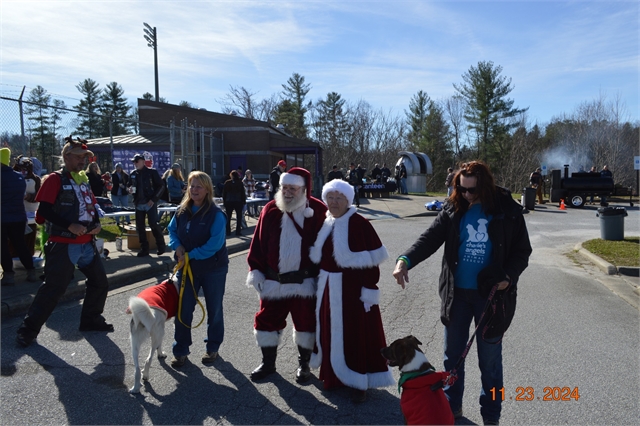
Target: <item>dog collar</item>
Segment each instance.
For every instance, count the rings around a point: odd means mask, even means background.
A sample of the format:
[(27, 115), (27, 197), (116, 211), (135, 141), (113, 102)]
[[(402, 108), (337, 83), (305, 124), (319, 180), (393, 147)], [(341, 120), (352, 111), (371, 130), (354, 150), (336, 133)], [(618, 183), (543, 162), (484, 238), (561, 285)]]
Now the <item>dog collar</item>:
[(429, 374), (430, 374), (436, 371), (432, 368), (424, 371), (404, 372), (400, 374), (400, 378), (398, 384), (398, 392), (402, 394), (402, 385), (407, 381), (415, 378), (421, 376)]

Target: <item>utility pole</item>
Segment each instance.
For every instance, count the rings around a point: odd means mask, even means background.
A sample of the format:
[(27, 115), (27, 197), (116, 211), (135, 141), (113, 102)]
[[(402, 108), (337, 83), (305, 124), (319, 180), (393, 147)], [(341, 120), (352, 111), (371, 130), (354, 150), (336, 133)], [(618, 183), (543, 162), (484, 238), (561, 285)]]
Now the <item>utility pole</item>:
[(159, 93), (158, 70), (157, 47), (157, 34), (156, 27), (152, 27), (146, 23), (143, 23), (145, 27), (144, 29), (144, 37), (148, 44), (148, 46), (154, 48), (154, 57), (155, 79), (155, 98), (156, 102), (160, 102)]

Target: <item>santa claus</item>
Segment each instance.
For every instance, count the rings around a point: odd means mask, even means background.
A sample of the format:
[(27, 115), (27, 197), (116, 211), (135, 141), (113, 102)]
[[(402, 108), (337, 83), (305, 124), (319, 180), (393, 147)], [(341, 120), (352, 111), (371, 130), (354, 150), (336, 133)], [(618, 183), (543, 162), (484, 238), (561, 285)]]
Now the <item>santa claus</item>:
[(293, 336), (299, 351), (299, 367), (296, 372), (296, 380), (303, 383), (311, 377), (309, 363), (315, 342), (316, 319), (315, 314), (318, 267), (309, 260), (309, 252), (323, 223), (327, 209), (321, 201), (310, 196), (311, 188), (311, 177), (309, 172), (302, 168), (295, 167), (280, 176), (280, 187), (274, 198), (263, 209), (256, 227), (247, 258), (250, 271), (247, 278), (247, 284), (256, 288), (260, 298), (260, 310), (255, 314), (254, 331), (257, 342), (262, 351), (262, 363), (251, 374), (252, 381), (261, 380), (276, 371), (275, 360), (287, 317), (290, 312), (294, 327)]
[(347, 386), (353, 389), (352, 398), (355, 403), (366, 400), (366, 389), (394, 385), (394, 379), (380, 351), (386, 344), (379, 307), (380, 291), (377, 286), (380, 274), (379, 264), (388, 258), (388, 253), (369, 221), (357, 213), (353, 204), (354, 188), (345, 181), (333, 180), (323, 186), (322, 197), (328, 207), (327, 217), (310, 253), (311, 260), (319, 265), (316, 316), (317, 314), (316, 342), (318, 350), (312, 357), (311, 364), (313, 368), (320, 367), (320, 378), (324, 383), (324, 389)]

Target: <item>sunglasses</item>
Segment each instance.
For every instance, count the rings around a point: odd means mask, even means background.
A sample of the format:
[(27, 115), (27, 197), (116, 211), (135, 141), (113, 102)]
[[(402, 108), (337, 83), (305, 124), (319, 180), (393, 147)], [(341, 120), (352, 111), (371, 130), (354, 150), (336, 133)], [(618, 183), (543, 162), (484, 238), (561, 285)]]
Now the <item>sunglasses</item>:
[(467, 192), (472, 195), (476, 193), (477, 187), (475, 187), (467, 188), (459, 185), (458, 184), (457, 189), (463, 194)]

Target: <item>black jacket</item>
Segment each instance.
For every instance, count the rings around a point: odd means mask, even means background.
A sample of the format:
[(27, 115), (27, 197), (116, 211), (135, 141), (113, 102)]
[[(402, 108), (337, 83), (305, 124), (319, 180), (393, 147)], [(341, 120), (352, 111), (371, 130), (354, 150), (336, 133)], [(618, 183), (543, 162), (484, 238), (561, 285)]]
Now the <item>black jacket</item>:
[(269, 192), (275, 194), (277, 191), (280, 185), (279, 180), (280, 182), (280, 176), (282, 173), (279, 167), (275, 166), (272, 170), (270, 174), (269, 183), (270, 181), (270, 187)]
[(126, 172), (122, 171), (122, 182), (121, 181), (116, 171), (111, 173), (113, 186), (111, 191), (111, 195), (118, 196), (119, 185), (122, 183), (124, 187), (121, 195), (128, 195), (127, 188), (129, 180), (129, 176)]
[[(409, 268), (412, 268), (435, 253), (445, 243), (441, 274), (439, 281), (439, 292), (441, 299), (441, 321), (445, 326), (449, 324), (451, 307), (454, 295), (454, 275), (458, 262), (459, 234), (460, 222), (463, 212), (455, 213), (452, 203), (445, 201), (443, 208), (432, 224), (403, 255), (407, 257), (410, 263)], [(513, 200), (509, 191), (498, 186), (495, 201), (495, 211), (490, 213), (494, 216), (489, 224), (488, 233), (493, 245), (493, 263), (501, 266), (511, 279), (511, 285), (516, 285), (519, 277), (528, 265), (528, 259), (532, 251), (528, 234), (522, 211), (522, 206)]]
[(157, 170), (152, 168), (147, 168), (146, 166), (139, 170), (135, 170), (131, 173), (128, 186), (132, 186), (135, 185), (137, 193), (133, 194), (134, 200), (133, 199), (135, 205), (146, 204), (150, 199), (156, 204), (165, 190), (165, 185)]

